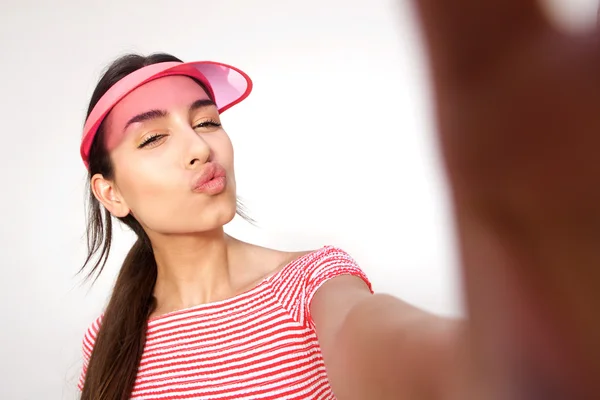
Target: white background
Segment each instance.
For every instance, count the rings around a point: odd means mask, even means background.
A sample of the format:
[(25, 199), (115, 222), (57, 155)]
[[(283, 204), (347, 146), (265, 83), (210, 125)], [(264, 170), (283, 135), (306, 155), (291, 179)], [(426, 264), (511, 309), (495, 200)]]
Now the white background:
[[(223, 121), (236, 149), (236, 172), (239, 189), (259, 227), (236, 220), (227, 227), (228, 232), (244, 240), (282, 249), (306, 249), (332, 244), (343, 247), (359, 261), (378, 291), (391, 293), (431, 311), (447, 315), (463, 315), (456, 253), (453, 246), (452, 224), (443, 174), (435, 146), (425, 63), (416, 24), (408, 2), (386, 0), (229, 0), (163, 1), (121, 0), (85, 1), (3, 0), (0, 6), (0, 186), (0, 399), (73, 399), (81, 362), (81, 338), (87, 326), (101, 311), (120, 263), (133, 237), (119, 229), (106, 274), (92, 287), (75, 274), (85, 257), (84, 168), (77, 149), (89, 97), (103, 68), (114, 58), (126, 52), (169, 52), (187, 61), (204, 59), (226, 62), (244, 69), (256, 83), (252, 96), (223, 115)], [(560, 22), (569, 29), (584, 29), (594, 24), (597, 0), (554, 0), (552, 9)]]

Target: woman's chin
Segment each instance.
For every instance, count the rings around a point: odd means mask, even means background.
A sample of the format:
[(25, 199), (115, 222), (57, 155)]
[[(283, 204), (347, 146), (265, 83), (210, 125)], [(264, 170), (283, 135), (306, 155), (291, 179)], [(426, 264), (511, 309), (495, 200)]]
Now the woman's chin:
[(227, 196), (227, 198), (222, 198), (211, 207), (210, 210), (206, 209), (202, 211), (201, 217), (205, 222), (206, 225), (210, 225), (214, 229), (222, 227), (232, 221), (236, 215), (237, 207), (237, 202), (235, 196)]

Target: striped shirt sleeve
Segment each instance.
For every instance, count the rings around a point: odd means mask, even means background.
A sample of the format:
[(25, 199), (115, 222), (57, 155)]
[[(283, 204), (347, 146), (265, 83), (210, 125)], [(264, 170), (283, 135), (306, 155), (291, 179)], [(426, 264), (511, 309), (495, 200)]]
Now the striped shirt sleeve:
[(304, 311), (306, 320), (313, 329), (315, 328), (314, 323), (310, 314), (310, 304), (315, 294), (322, 285), (329, 280), (338, 276), (345, 275), (350, 275), (355, 276), (363, 280), (371, 292), (373, 293), (372, 285), (367, 276), (354, 259), (345, 251), (337, 247), (329, 246), (318, 252), (315, 258), (305, 265), (304, 274), (304, 280), (303, 303), (305, 307)]

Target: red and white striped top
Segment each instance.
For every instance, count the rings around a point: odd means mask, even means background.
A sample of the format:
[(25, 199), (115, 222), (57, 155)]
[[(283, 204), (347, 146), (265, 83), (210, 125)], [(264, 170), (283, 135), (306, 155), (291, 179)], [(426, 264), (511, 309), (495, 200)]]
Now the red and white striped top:
[[(344, 274), (351, 274), (362, 278), (371, 290), (371, 283), (350, 255), (336, 247), (326, 246), (293, 261), (249, 291), (229, 299), (169, 313), (149, 320), (147, 338), (131, 399), (200, 399), (204, 400), (261, 399), (335, 399), (330, 387), (309, 307), (312, 298), (321, 285), (329, 279)], [(81, 390), (87, 367), (102, 316), (90, 326), (83, 340), (84, 364), (79, 384)]]

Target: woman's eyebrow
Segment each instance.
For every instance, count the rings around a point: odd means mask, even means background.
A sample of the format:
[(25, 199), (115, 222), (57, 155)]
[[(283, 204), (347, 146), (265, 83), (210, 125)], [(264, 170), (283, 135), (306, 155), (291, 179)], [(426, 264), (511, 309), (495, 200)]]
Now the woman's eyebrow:
[[(154, 109), (136, 115), (127, 121), (123, 129), (124, 132), (130, 125), (135, 123), (144, 122), (155, 119), (167, 117), (169, 113), (165, 110)], [(208, 99), (200, 99), (193, 102), (189, 107), (190, 111), (194, 111), (202, 108), (211, 107), (216, 107), (216, 104), (212, 100)]]
[(135, 116), (128, 120), (123, 129), (124, 132), (131, 124), (142, 122), (165, 117), (169, 114), (166, 110), (160, 110), (156, 109), (154, 110), (150, 110), (139, 114)]
[(212, 100), (208, 99), (200, 99), (193, 102), (190, 106), (190, 111), (194, 111), (202, 108), (211, 107), (216, 107), (216, 105)]

